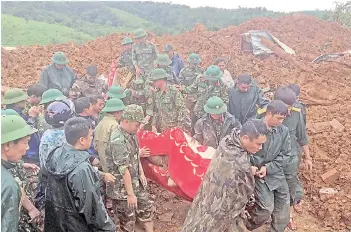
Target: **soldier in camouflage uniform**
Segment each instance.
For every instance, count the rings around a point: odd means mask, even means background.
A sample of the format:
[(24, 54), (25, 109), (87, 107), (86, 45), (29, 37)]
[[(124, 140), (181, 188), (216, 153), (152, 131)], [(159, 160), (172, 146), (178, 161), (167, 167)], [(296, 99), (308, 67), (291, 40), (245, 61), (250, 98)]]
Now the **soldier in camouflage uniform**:
[(126, 97), (124, 100), (126, 105), (129, 105), (134, 104), (142, 106), (145, 112), (146, 102), (146, 100), (144, 88), (144, 83), (143, 79), (140, 79), (140, 78), (133, 81), (131, 87), (125, 90)]
[(291, 141), (288, 128), (281, 124), (289, 112), (288, 111), (287, 106), (281, 101), (275, 100), (268, 104), (267, 108), (264, 113), (262, 120), (268, 128), (267, 140), (262, 149), (254, 155), (250, 156), (250, 160), (255, 178), (255, 189), (254, 193), (255, 197), (255, 206), (250, 213), (250, 218), (247, 224), (247, 229), (252, 230), (258, 228), (272, 218), (270, 227), (270, 231), (279, 232), (284, 232), (289, 222), (289, 189), (284, 174), (283, 168), (286, 162), (290, 159), (291, 153)]
[(194, 128), (195, 132), (194, 138), (202, 144), (208, 146), (215, 148), (217, 148), (220, 142), (225, 136), (229, 135), (233, 128), (241, 129), (241, 125), (239, 121), (233, 116), (227, 112), (227, 107), (223, 101), (223, 100), (216, 96), (208, 99), (207, 103), (204, 107), (206, 114), (201, 118), (196, 123)]
[(254, 189), (254, 181), (249, 160), (249, 154), (258, 152), (262, 148), (262, 144), (266, 141), (266, 137), (267, 129), (263, 122), (258, 120), (253, 120), (243, 125), (241, 130), (234, 129), (231, 134), (222, 139), (219, 146), (214, 155), (197, 193), (189, 210), (183, 226), (182, 232), (222, 232), (226, 231), (241, 232), (246, 231), (243, 220), (245, 206), (249, 200)]
[(193, 54), (190, 54), (187, 60), (188, 64), (188, 66), (181, 69), (179, 76), (179, 80), (182, 85), (189, 86), (193, 84), (198, 76), (204, 72), (204, 69), (198, 66), (201, 61), (201, 59), (199, 55), (195, 53), (191, 53)]
[(43, 94), (46, 90), (45, 87), (39, 84), (35, 84), (28, 87), (27, 91), (28, 99), (27, 97), (26, 107), (24, 111), (24, 114), (25, 112), (28, 116), (29, 110), (33, 107), (38, 107), (41, 100)]
[(142, 123), (146, 123), (144, 120), (144, 114), (141, 106), (133, 105), (129, 105), (124, 110), (122, 116), (122, 120), (119, 127), (112, 134), (106, 152), (108, 167), (109, 171), (116, 177), (116, 182), (112, 185), (107, 185), (106, 189), (107, 195), (109, 198), (113, 199), (113, 207), (118, 213), (121, 229), (123, 232), (133, 232), (135, 229), (135, 224), (136, 220), (142, 222), (147, 232), (153, 232), (153, 224), (152, 220), (155, 210), (152, 202), (149, 198), (146, 190), (147, 182), (140, 161), (138, 141), (136, 134), (141, 124)]
[(162, 132), (170, 128), (175, 127), (186, 129), (188, 121), (187, 119), (185, 102), (180, 92), (175, 86), (169, 85), (166, 81), (168, 75), (164, 69), (160, 69), (156, 68), (150, 75), (150, 79), (153, 83), (154, 87), (158, 89), (157, 91), (148, 96), (146, 108), (146, 114), (153, 117), (152, 124), (158, 132)]
[[(207, 70), (200, 76), (199, 76), (193, 84), (184, 88), (182, 92), (186, 94), (196, 94), (196, 98), (197, 100), (194, 107), (193, 111), (191, 111), (191, 128), (193, 128), (198, 119), (204, 115), (204, 107), (208, 99), (213, 96), (219, 96), (227, 105), (228, 97), (226, 87), (223, 83), (221, 79), (223, 73), (220, 70), (218, 66), (212, 65), (207, 68)], [(194, 131), (192, 131), (192, 135), (194, 135)]]
[(157, 58), (155, 62), (156, 66), (156, 68), (160, 68), (165, 70), (168, 75), (167, 82), (167, 83), (172, 84), (178, 84), (178, 80), (175, 74), (172, 66), (170, 66), (172, 62), (169, 58), (167, 54), (158, 54)]
[(86, 76), (84, 76), (80, 79), (75, 82), (70, 90), (69, 94), (70, 98), (75, 99), (77, 99), (81, 97), (91, 97), (96, 95), (101, 96), (102, 96), (108, 91), (108, 87), (104, 80), (97, 77), (98, 71), (96, 66), (88, 66), (86, 69)]
[(112, 85), (107, 93), (108, 99), (115, 98), (121, 99), (123, 102), (126, 95), (126, 94), (122, 87), (118, 85), (113, 85), (113, 87)]
[[(128, 83), (131, 83), (135, 78), (135, 72), (136, 74), (135, 68), (133, 64), (132, 57), (132, 49), (133, 41), (129, 37), (125, 37), (122, 42), (122, 43), (124, 50), (124, 51), (120, 56), (116, 66), (117, 69), (122, 68), (126, 68), (128, 71), (129, 72), (127, 76), (128, 81), (127, 86), (129, 87), (129, 85)], [(115, 78), (114, 83), (117, 84), (118, 82), (116, 79), (116, 75)]]
[(136, 78), (141, 77), (145, 80), (146, 80), (149, 74), (154, 68), (154, 61), (156, 60), (158, 52), (156, 46), (152, 43), (146, 40), (147, 34), (146, 30), (141, 29), (137, 29), (134, 33), (134, 38), (136, 41), (132, 48), (132, 61), (136, 71), (136, 76), (138, 77)]

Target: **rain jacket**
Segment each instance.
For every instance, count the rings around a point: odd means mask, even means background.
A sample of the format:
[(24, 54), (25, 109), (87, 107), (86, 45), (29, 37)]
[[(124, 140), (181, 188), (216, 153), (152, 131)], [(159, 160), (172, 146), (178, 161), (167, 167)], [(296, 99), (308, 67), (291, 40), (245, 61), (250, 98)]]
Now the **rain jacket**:
[(180, 70), (181, 71), (184, 67), (184, 63), (183, 61), (178, 54), (174, 54), (171, 59), (172, 62), (171, 65), (173, 68), (173, 70), (176, 76), (179, 77)]
[(56, 232), (82, 232), (109, 231), (113, 232), (117, 229), (107, 213), (100, 194), (100, 186), (98, 173), (91, 165), (88, 160), (90, 154), (85, 151), (77, 150), (70, 145), (66, 144), (56, 149), (49, 155), (46, 165), (47, 184), (46, 197), (47, 198), (45, 210), (45, 231)]

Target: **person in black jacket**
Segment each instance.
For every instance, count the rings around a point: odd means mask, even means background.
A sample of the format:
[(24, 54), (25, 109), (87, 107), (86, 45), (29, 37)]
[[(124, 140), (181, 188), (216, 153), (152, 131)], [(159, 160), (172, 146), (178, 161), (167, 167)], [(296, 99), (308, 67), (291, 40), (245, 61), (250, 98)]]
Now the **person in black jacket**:
[(65, 127), (66, 144), (53, 150), (49, 155), (46, 165), (46, 171), (48, 182), (46, 195), (45, 220), (44, 231), (51, 232), (69, 232), (108, 231), (112, 232), (116, 231), (116, 227), (108, 215), (102, 200), (100, 192), (100, 186), (98, 173), (89, 162), (89, 153), (85, 151), (90, 147), (92, 139), (92, 132), (91, 123), (86, 119), (78, 117), (67, 120)]

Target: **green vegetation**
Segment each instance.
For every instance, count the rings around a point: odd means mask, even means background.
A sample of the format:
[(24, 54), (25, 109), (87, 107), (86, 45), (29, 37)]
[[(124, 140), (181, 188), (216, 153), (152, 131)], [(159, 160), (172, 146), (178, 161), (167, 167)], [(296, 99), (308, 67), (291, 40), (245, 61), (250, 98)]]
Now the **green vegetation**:
[[(71, 41), (79, 43), (102, 36), (121, 31), (130, 32), (140, 27), (153, 31), (156, 35), (180, 33), (190, 29), (197, 23), (201, 23), (205, 25), (208, 30), (215, 30), (232, 25), (238, 25), (254, 17), (280, 17), (283, 13), (272, 12), (264, 8), (253, 8), (221, 9), (208, 7), (192, 8), (182, 5), (175, 5), (167, 3), (119, 1), (95, 2), (71, 2), (67, 1), (57, 2), (50, 1), (48, 2), (1, 2), (2, 18), (2, 45), (9, 46), (37, 44), (60, 43)], [(323, 11), (302, 12), (304, 13), (311, 14), (325, 20), (329, 18), (329, 12)]]

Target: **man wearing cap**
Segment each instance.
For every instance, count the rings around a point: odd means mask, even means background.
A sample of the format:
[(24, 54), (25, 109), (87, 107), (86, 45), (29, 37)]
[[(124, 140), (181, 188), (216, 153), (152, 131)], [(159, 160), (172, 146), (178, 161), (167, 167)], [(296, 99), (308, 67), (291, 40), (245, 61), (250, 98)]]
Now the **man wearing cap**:
[[(129, 80), (129, 82), (133, 80), (135, 76), (135, 68), (133, 64), (132, 57), (132, 48), (133, 42), (131, 38), (127, 37), (125, 37), (122, 42), (123, 49), (124, 49), (123, 53), (119, 56), (118, 62), (116, 66), (116, 68), (120, 69), (121, 68), (126, 68), (128, 71), (127, 80)], [(116, 75), (115, 78), (114, 83), (116, 83)]]
[(122, 117), (120, 124), (112, 134), (110, 138), (110, 142), (107, 147), (106, 153), (108, 169), (117, 179), (114, 185), (107, 185), (106, 190), (107, 196), (113, 200), (113, 206), (116, 213), (117, 211), (120, 224), (121, 230), (131, 232), (135, 230), (135, 224), (136, 220), (142, 223), (147, 232), (153, 232), (153, 224), (152, 220), (155, 209), (151, 200), (150, 200), (146, 189), (147, 183), (140, 160), (138, 141), (136, 134), (141, 124), (145, 124), (143, 111), (142, 107), (133, 104), (128, 106), (123, 110)]
[(184, 63), (182, 59), (181, 59), (179, 55), (174, 52), (174, 46), (172, 44), (168, 44), (164, 46), (164, 51), (168, 56), (171, 60), (172, 61), (171, 65), (176, 76), (179, 77), (180, 70), (181, 71), (184, 67)]
[(105, 81), (99, 78), (98, 79), (97, 73), (98, 75), (98, 70), (96, 66), (88, 66), (86, 69), (86, 75), (80, 79), (75, 82), (70, 90), (69, 96), (74, 99), (77, 99), (81, 97), (91, 97), (97, 95), (101, 96), (107, 92), (108, 91), (108, 87)]
[[(186, 94), (192, 94), (196, 95), (197, 100), (191, 115), (192, 119), (191, 126), (193, 128), (198, 119), (202, 117), (205, 114), (204, 107), (207, 101), (210, 97), (215, 96), (220, 97), (227, 105), (228, 97), (226, 87), (222, 81), (221, 78), (223, 74), (219, 67), (214, 65), (210, 65), (207, 69), (201, 76), (199, 76), (193, 84), (184, 88), (182, 92)], [(192, 135), (194, 135), (194, 131), (192, 131)]]
[(243, 74), (238, 76), (234, 86), (228, 89), (229, 101), (229, 112), (237, 118), (242, 124), (252, 118), (256, 117), (258, 108), (266, 106), (270, 101), (264, 97), (262, 92), (258, 85), (253, 81), (251, 75)]
[(28, 125), (22, 117), (15, 115), (8, 115), (1, 118), (1, 204), (1, 231), (10, 231), (17, 232), (19, 228), (19, 215), (22, 202), (22, 191), (23, 191), (15, 179), (8, 170), (15, 167), (11, 162), (19, 162), (22, 157), (26, 152), (31, 135), (37, 131)]
[(152, 43), (146, 40), (147, 34), (146, 30), (141, 29), (137, 29), (134, 33), (134, 37), (133, 37), (136, 41), (132, 48), (132, 61), (136, 71), (136, 75), (137, 77), (141, 77), (145, 80), (154, 67), (154, 61), (156, 60), (158, 52), (156, 46)]
[(191, 53), (187, 59), (188, 65), (182, 69), (181, 70), (179, 74), (179, 79), (182, 85), (189, 86), (195, 82), (197, 76), (198, 76), (204, 72), (204, 69), (199, 66), (201, 59), (199, 55), (195, 53)]
[(156, 66), (156, 68), (160, 68), (165, 70), (168, 75), (167, 82), (167, 83), (172, 84), (178, 84), (178, 80), (175, 74), (172, 66), (171, 65), (172, 61), (169, 58), (167, 54), (158, 54), (157, 58), (155, 62)]
[(40, 84), (47, 88), (48, 89), (57, 89), (61, 91), (66, 96), (68, 96), (70, 89), (75, 81), (76, 79), (76, 75), (71, 68), (67, 66), (68, 62), (68, 60), (63, 52), (55, 52), (55, 53), (52, 58), (52, 64), (49, 65), (42, 70), (40, 77)]
[(132, 82), (132, 83), (131, 87), (125, 90), (126, 97), (124, 100), (125, 104), (128, 105), (134, 104), (142, 106), (145, 112), (146, 98), (144, 88), (144, 80), (140, 78), (137, 79)]
[(170, 128), (175, 127), (185, 129), (187, 121), (186, 108), (184, 100), (179, 90), (175, 86), (170, 85), (166, 82), (168, 75), (164, 69), (155, 68), (152, 72), (149, 77), (157, 91), (150, 94), (147, 99), (146, 114), (153, 117), (152, 126), (155, 127), (158, 132), (162, 132)]
[(239, 121), (233, 116), (227, 112), (227, 107), (221, 98), (216, 96), (209, 98), (204, 108), (206, 114), (196, 122), (194, 129), (195, 133), (194, 138), (202, 144), (208, 146), (215, 148), (219, 146), (221, 139), (230, 134), (233, 128), (240, 129), (241, 125)]
[(122, 87), (118, 85), (114, 85), (112, 86), (111, 86), (107, 93), (108, 99), (115, 98), (121, 99), (123, 101), (126, 96), (126, 94)]

